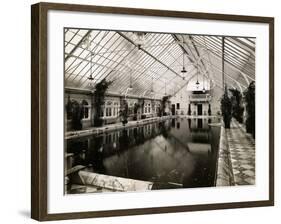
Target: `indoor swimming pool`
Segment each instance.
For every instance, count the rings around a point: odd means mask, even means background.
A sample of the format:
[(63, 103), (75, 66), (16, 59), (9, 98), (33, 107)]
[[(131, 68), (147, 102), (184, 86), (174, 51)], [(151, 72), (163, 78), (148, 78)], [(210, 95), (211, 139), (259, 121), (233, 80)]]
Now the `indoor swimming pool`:
[(67, 163), (68, 169), (75, 166), (80, 165), (86, 166), (88, 171), (113, 176), (153, 182), (153, 189), (187, 188), (198, 187), (208, 187), (214, 185), (214, 181), (217, 161), (220, 127), (211, 125), (208, 123), (219, 123), (219, 118), (175, 118), (140, 126), (107, 133), (100, 135), (72, 139), (67, 141), (67, 152), (74, 155)]

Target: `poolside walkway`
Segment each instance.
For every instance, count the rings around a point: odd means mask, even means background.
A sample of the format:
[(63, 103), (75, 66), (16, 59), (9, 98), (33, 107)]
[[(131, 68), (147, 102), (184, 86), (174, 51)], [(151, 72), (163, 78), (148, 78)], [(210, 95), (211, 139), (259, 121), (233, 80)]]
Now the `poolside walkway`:
[(173, 115), (169, 115), (167, 116), (157, 117), (153, 117), (139, 120), (135, 121), (129, 121), (125, 126), (120, 122), (112, 124), (105, 125), (101, 127), (91, 127), (81, 130), (71, 131), (67, 131), (65, 134), (65, 139), (70, 139), (89, 135), (105, 133), (105, 132), (119, 130), (130, 127), (135, 127), (151, 123), (158, 121), (163, 121), (168, 119), (181, 117), (194, 118), (208, 118), (217, 117), (215, 116), (201, 116)]
[(120, 130), (125, 128), (139, 126), (151, 123), (158, 121), (161, 121), (169, 119), (174, 117), (176, 116), (164, 116), (160, 117), (156, 117), (148, 118), (140, 120), (134, 121), (130, 121), (124, 126), (121, 122), (107, 125), (101, 126), (103, 127), (90, 127), (86, 129), (74, 131), (67, 131), (65, 134), (65, 139), (70, 139), (85, 136), (95, 134), (99, 134), (104, 133), (109, 131)]
[(250, 134), (246, 133), (245, 126), (239, 123), (234, 119), (231, 124), (231, 129), (226, 129), (226, 133), (228, 141), (230, 156), (232, 167), (234, 178), (234, 185), (251, 185), (255, 184), (255, 141)]

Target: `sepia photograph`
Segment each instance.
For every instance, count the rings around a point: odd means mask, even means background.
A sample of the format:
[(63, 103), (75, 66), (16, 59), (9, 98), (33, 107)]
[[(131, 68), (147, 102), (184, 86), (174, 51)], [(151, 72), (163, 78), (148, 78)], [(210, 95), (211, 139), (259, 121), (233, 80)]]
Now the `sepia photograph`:
[(187, 188), (228, 187), (255, 185), (255, 64), (256, 38), (249, 36), (228, 36), (141, 32), (136, 31), (104, 30), (64, 27), (64, 34), (64, 194), (149, 191)]

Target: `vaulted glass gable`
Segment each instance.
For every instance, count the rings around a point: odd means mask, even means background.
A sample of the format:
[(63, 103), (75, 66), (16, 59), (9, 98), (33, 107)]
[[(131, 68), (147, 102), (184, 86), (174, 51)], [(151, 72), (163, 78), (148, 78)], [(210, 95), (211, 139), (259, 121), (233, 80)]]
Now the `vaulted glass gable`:
[(71, 29), (65, 28), (65, 46), (65, 85), (67, 88), (88, 89), (94, 89), (96, 83), (100, 82), (104, 78), (113, 82), (110, 86), (108, 91), (113, 93), (120, 94), (128, 93), (134, 96), (144, 96), (157, 98), (159, 99), (165, 95), (173, 95), (190, 84), (193, 77), (199, 77), (209, 81), (211, 88), (222, 88), (223, 84), (222, 64), (223, 44), (224, 41), (224, 76), (225, 84), (232, 88), (236, 88), (243, 92), (250, 82), (255, 80), (255, 38), (245, 37), (229, 37), (181, 34), (174, 34), (131, 32), (98, 30), (76, 29)]

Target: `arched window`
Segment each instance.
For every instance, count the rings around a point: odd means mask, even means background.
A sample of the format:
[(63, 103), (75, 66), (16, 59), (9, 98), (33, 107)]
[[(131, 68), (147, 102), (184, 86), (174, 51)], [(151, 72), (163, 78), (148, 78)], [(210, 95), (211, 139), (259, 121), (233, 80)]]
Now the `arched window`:
[(116, 117), (118, 116), (119, 112), (119, 103), (118, 102), (114, 102), (114, 109), (113, 116)]
[(105, 112), (107, 113), (105, 113), (106, 117), (111, 117), (112, 115), (112, 105), (113, 105), (112, 101), (107, 101), (106, 104)]
[(83, 100), (82, 103), (82, 109), (83, 117), (81, 118), (85, 119), (88, 119), (89, 117), (89, 105), (87, 101), (85, 100)]
[(129, 115), (135, 114), (134, 113), (134, 102), (130, 102), (129, 105)]

